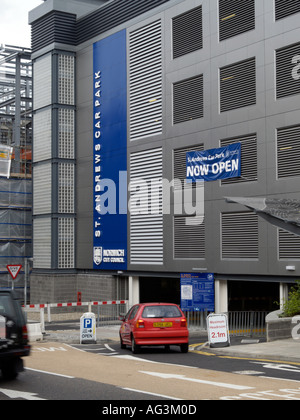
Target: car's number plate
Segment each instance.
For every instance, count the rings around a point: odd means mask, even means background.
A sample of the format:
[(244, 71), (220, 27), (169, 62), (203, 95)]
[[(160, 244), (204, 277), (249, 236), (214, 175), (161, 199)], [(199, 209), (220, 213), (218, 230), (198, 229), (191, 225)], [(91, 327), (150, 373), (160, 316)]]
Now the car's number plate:
[(171, 322), (155, 322), (154, 324), (153, 322), (153, 327), (158, 328), (165, 328), (172, 327), (173, 325), (173, 323)]

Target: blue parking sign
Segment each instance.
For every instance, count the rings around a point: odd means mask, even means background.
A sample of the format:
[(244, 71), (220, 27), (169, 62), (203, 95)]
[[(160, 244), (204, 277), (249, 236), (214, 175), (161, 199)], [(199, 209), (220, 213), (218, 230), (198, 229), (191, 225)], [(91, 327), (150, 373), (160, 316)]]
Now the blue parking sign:
[(92, 319), (90, 318), (86, 318), (85, 317), (84, 322), (83, 328), (92, 328)]

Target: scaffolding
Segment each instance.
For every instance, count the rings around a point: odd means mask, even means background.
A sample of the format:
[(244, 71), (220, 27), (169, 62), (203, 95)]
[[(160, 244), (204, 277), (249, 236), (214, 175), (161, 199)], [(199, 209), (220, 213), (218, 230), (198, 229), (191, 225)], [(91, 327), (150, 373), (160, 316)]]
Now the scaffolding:
[[(20, 292), (20, 297), (24, 296), (24, 285), (27, 284), (25, 270), (32, 255), (32, 183), (31, 179), (32, 141), (32, 72), (31, 49), (7, 45), (0, 45), (0, 288), (13, 288)], [(21, 271), (14, 282), (8, 271), (6, 265), (22, 265)]]

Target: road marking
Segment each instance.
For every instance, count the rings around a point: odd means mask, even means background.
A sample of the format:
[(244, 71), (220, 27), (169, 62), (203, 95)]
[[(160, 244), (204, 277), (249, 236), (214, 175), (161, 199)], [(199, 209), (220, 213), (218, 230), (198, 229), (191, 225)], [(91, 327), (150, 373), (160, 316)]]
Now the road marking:
[(57, 376), (69, 379), (75, 379), (75, 377), (61, 374), (56, 373), (52, 372), (45, 371), (31, 368), (26, 367), (25, 369), (28, 370), (36, 372), (41, 373)]
[(108, 344), (104, 344), (105, 347), (109, 350), (113, 352), (115, 352), (115, 350), (111, 348)]
[(123, 388), (121, 389), (133, 392), (145, 394), (154, 396), (158, 397), (163, 398), (174, 400), (182, 400), (182, 399), (169, 396), (162, 394), (154, 393), (146, 391), (138, 390), (130, 388)]
[(215, 386), (218, 387), (227, 388), (237, 390), (247, 390), (254, 389), (256, 388), (245, 386), (243, 386), (232, 384), (218, 382), (214, 382), (210, 381), (197, 379), (193, 378), (187, 378), (185, 375), (167, 374), (155, 372), (139, 371), (141, 373), (165, 379), (174, 379), (187, 381), (197, 383)]
[(300, 373), (300, 369), (298, 368), (300, 367), (283, 364), (266, 363), (262, 362), (252, 362), (252, 363), (261, 365), (265, 368), (269, 369), (273, 369), (278, 370), (290, 372)]
[(4, 394), (8, 397), (12, 399), (22, 398), (26, 400), (45, 400), (45, 399), (35, 396), (38, 394), (34, 393), (25, 392), (14, 390), (12, 390), (0, 388), (0, 392)]
[(246, 371), (235, 371), (231, 372), (234, 374), (247, 375), (264, 375), (264, 372), (256, 371), (248, 370), (244, 370)]

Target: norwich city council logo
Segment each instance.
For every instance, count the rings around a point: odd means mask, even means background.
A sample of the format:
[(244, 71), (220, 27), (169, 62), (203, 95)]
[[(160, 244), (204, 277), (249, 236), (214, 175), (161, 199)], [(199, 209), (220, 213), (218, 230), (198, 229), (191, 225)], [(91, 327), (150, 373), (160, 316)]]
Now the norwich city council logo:
[(102, 251), (102, 247), (94, 247), (94, 262), (96, 265), (100, 265), (102, 262), (102, 257), (103, 253)]

